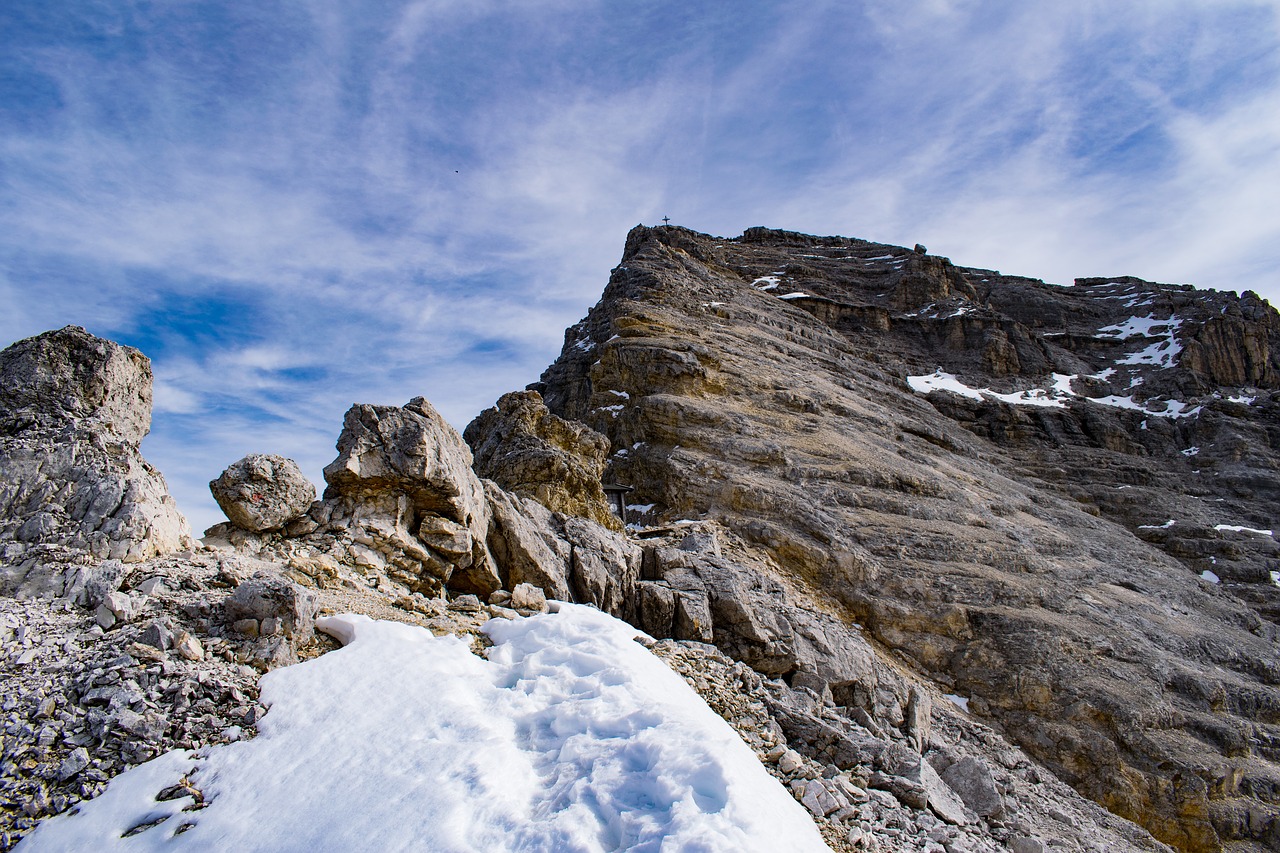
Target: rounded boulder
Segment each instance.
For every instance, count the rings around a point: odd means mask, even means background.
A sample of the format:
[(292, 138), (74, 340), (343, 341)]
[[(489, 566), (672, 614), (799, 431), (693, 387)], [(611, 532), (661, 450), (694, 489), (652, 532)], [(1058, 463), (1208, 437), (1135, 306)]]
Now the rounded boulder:
[(252, 454), (230, 465), (210, 486), (213, 496), (232, 524), (245, 530), (260, 532), (278, 529), (306, 512), (316, 497), (315, 487), (303, 474), (297, 463), (290, 459), (274, 455)]

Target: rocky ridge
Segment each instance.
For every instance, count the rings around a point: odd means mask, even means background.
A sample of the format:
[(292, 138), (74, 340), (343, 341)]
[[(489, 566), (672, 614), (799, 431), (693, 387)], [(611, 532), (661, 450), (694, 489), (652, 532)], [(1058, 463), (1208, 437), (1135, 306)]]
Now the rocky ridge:
[(898, 717), (880, 704), (866, 661), (899, 655), (911, 676), (937, 685), (1089, 797), (1182, 850), (1266, 850), (1280, 845), (1280, 716), (1275, 520), (1279, 439), (1280, 317), (1259, 298), (1123, 279), (1083, 279), (1070, 288), (953, 265), (924, 251), (756, 228), (729, 240), (674, 227), (636, 228), (600, 302), (568, 333), (562, 354), (534, 387), (554, 414), (591, 425), (611, 441), (609, 477), (636, 487), (633, 499), (646, 527), (714, 521), (742, 545), (734, 557), (700, 556), (694, 569), (659, 559), (640, 587), (640, 602), (705, 590), (712, 620), (700, 630), (733, 656), (873, 719)]
[[(475, 475), (467, 445), (420, 398), (403, 407), (354, 406), (345, 419), (324, 497), (301, 509), (289, 465), (252, 459), (233, 464), (220, 482), (251, 485), (227, 490), (232, 500), (251, 503), (256, 513), (216, 528), (188, 550), (129, 562), (100, 558), (78, 540), (25, 569), (24, 580), (3, 602), (4, 769), (0, 777), (0, 846), (7, 850), (39, 818), (71, 808), (122, 769), (175, 746), (194, 746), (251, 736), (264, 709), (256, 702), (255, 674), (332, 647), (310, 629), (315, 613), (356, 612), (474, 636), (488, 618), (520, 618), (543, 610), (547, 596), (591, 603), (672, 638), (655, 647), (731, 720), (813, 814), (835, 849), (1042, 850), (1163, 849), (1141, 830), (1081, 799), (992, 730), (971, 722), (933, 687), (781, 570), (775, 559), (717, 521), (672, 525), (630, 537), (586, 517), (557, 511)], [(567, 465), (585, 470), (599, 465), (600, 438), (578, 423), (558, 445)], [(478, 441), (501, 442), (530, 422), (521, 414), (508, 423), (499, 413), (469, 433)], [(514, 470), (538, 470), (547, 448), (533, 441), (534, 458)], [(198, 779), (187, 790), (156, 793), (162, 798), (198, 793)], [(536, 409), (536, 398), (525, 396), (519, 410)], [(732, 661), (707, 640), (750, 664)]]

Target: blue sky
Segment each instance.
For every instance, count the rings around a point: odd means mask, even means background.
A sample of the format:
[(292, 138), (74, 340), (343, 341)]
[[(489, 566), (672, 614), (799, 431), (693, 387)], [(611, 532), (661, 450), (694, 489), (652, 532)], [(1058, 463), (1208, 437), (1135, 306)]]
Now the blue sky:
[(503, 393), (534, 381), (602, 289), (630, 226), (661, 220), (731, 237), (754, 224), (927, 247), (958, 262), (1067, 283), (1077, 276), (1121, 274), (1280, 297), (1280, 2), (943, 1), (618, 3), (584, 0), (302, 0), (267, 3), (191, 0), (8, 0), (0, 6), (0, 345), (70, 323), (140, 348), (153, 359), (157, 388), (153, 431), (143, 447), (198, 530), (220, 519), (205, 484), (248, 451), (292, 455), (315, 480), (331, 457), (344, 410), (353, 402), (398, 403), (423, 394), (460, 428)]

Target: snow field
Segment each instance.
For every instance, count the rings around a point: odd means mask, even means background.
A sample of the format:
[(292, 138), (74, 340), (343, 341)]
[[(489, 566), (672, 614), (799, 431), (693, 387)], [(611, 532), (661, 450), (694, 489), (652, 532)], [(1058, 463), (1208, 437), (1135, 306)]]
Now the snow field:
[[(81, 804), (78, 812), (47, 820), (19, 845), (19, 851), (304, 851), (350, 849), (453, 851), (758, 851), (827, 849), (804, 809), (766, 771), (742, 741), (678, 676), (634, 641), (638, 631), (590, 608), (561, 604), (557, 613), (512, 621), (494, 620), (484, 628), (495, 643), (485, 661), (456, 636), (435, 637), (423, 628), (347, 615), (318, 619), (318, 626), (343, 642), (345, 648), (262, 677), (262, 698), (270, 707), (255, 739), (201, 750), (171, 752), (118, 776), (100, 798)], [(185, 777), (203, 792), (208, 807), (189, 812), (190, 797), (159, 803), (154, 795)], [(125, 838), (130, 829), (158, 821)]]
[[(1101, 405), (1138, 411), (1145, 414), (1174, 419), (1195, 416), (1202, 410), (1201, 406), (1189, 407), (1185, 402), (1174, 400), (1163, 401), (1163, 409), (1157, 411), (1135, 401), (1132, 396), (1088, 397), (1076, 394), (1070, 384), (1078, 376), (1053, 373), (1051, 389), (1035, 388), (1007, 394), (995, 392), (988, 388), (976, 389), (966, 385), (955, 376), (939, 368), (932, 374), (906, 377), (908, 384), (916, 393), (926, 394), (936, 390), (947, 391), (976, 400), (995, 399), (1011, 404), (1058, 408), (1065, 408), (1067, 399), (1074, 397)], [(1154, 406), (1162, 401), (1148, 401)], [(1103, 377), (1106, 371), (1097, 376)]]

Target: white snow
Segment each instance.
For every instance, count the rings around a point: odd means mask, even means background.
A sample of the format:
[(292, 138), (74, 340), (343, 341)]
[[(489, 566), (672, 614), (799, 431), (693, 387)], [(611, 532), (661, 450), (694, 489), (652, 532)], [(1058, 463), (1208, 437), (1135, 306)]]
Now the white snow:
[(777, 298), (788, 300), (800, 298), (811, 297), (811, 295), (800, 291), (797, 291), (781, 295)]
[(625, 400), (630, 400), (630, 395), (628, 392), (610, 389), (607, 391), (612, 394)]
[(1167, 340), (1159, 341), (1151, 344), (1141, 351), (1131, 353), (1115, 362), (1119, 365), (1134, 365), (1145, 364), (1158, 365), (1164, 368), (1173, 367), (1176, 363), (1176, 356), (1181, 352), (1182, 346), (1171, 335)]
[(968, 704), (970, 699), (956, 694), (943, 694), (944, 698), (951, 702), (963, 711), (967, 713), (969, 710)]
[(1246, 532), (1269, 536), (1273, 536), (1273, 530), (1269, 529), (1264, 530), (1242, 526), (1220, 524), (1215, 526), (1215, 531)]
[(631, 504), (626, 507), (628, 511), (644, 514), (652, 510), (656, 504), (650, 503), (648, 504)]
[(1161, 525), (1139, 525), (1139, 529), (1167, 529), (1175, 525), (1176, 521), (1174, 519), (1170, 519)]
[[(736, 735), (675, 673), (633, 640), (637, 630), (587, 607), (561, 604), (557, 613), (510, 621), (493, 619), (485, 628), (495, 645), (483, 660), (456, 636), (434, 637), (423, 628), (347, 615), (319, 620), (324, 629), (344, 642), (345, 648), (263, 676), (262, 697), (270, 707), (255, 739), (194, 751), (173, 751), (118, 776), (101, 796), (42, 824), (17, 847), (21, 851), (309, 851), (313, 850), (554, 851), (826, 851), (808, 813), (768, 773)], [(185, 813), (189, 797), (159, 803), (154, 795), (186, 776), (204, 793), (208, 807)], [(122, 833), (151, 821), (162, 821), (125, 839)]]
[(1193, 446), (1183, 450), (1179, 452), (1182, 454), (1189, 457), (1197, 455), (1200, 451), (1200, 446)]
[[(1100, 328), (1095, 336), (1101, 338), (1106, 337), (1124, 340), (1135, 336), (1152, 337), (1162, 337), (1167, 335), (1170, 329), (1176, 329), (1183, 321), (1175, 316), (1167, 319), (1157, 319), (1152, 314), (1145, 317), (1131, 317), (1122, 323)], [(1162, 330), (1158, 333), (1152, 333), (1157, 329)]]
[(1280, 571), (1271, 571), (1270, 574), (1272, 582), (1276, 585), (1280, 587)]
[(1134, 337), (1163, 338), (1152, 343), (1142, 350), (1131, 353), (1116, 362), (1119, 365), (1130, 365), (1151, 364), (1167, 368), (1176, 364), (1176, 358), (1183, 348), (1176, 338), (1176, 332), (1184, 320), (1175, 316), (1163, 319), (1148, 315), (1144, 317), (1133, 316), (1121, 323), (1100, 328), (1094, 337), (1127, 340)]
[(925, 394), (938, 390), (948, 391), (969, 398), (979, 400), (984, 399), (982, 393), (963, 384), (952, 374), (945, 372), (939, 367), (934, 374), (919, 376), (908, 376), (907, 381), (909, 385), (915, 392)]
[(595, 348), (596, 344), (590, 338), (585, 338), (578, 341), (573, 345), (572, 349), (584, 352), (588, 352)]
[(1256, 396), (1250, 396), (1242, 394), (1240, 395), (1227, 398), (1228, 402), (1246, 405), (1252, 405), (1256, 398)]
[(988, 388), (978, 389), (966, 385), (953, 375), (938, 368), (933, 374), (907, 377), (908, 384), (916, 393), (926, 394), (936, 390), (946, 391), (977, 400), (992, 398), (1016, 405), (1029, 405), (1045, 407), (1065, 408), (1067, 399), (1074, 397), (1101, 405), (1128, 409), (1166, 418), (1182, 418), (1197, 415), (1202, 410), (1201, 406), (1190, 407), (1182, 401), (1150, 401), (1148, 405), (1162, 405), (1164, 409), (1154, 410), (1134, 400), (1133, 396), (1110, 395), (1096, 398), (1077, 395), (1070, 385), (1078, 376), (1053, 373), (1051, 389), (1035, 388), (1008, 394), (995, 392)]
[(1211, 583), (1216, 584), (1220, 583), (1220, 577), (1210, 570), (1203, 570), (1200, 575), (1201, 578)]
[(762, 290), (769, 290), (777, 287), (781, 282), (781, 278), (777, 275), (771, 275), (758, 278), (753, 281), (752, 285)]
[(949, 391), (972, 399), (983, 400), (989, 397), (1013, 404), (1064, 408), (1066, 404), (1042, 389), (1032, 389), (1025, 391), (1007, 394), (995, 392), (989, 389), (974, 389), (964, 384), (953, 375), (938, 368), (932, 375), (908, 376), (907, 381), (911, 388), (918, 393), (926, 394), (936, 390)]

